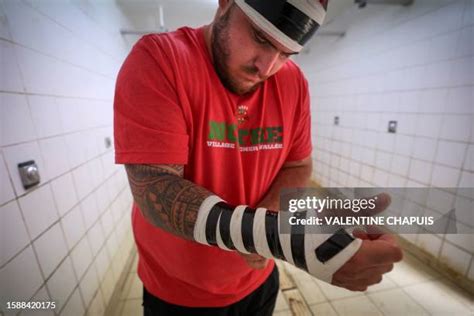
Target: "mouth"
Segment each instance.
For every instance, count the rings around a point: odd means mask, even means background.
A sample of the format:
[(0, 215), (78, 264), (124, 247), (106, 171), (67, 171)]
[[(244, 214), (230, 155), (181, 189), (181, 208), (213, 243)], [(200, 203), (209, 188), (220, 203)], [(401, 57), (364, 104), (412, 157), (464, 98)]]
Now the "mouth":
[(260, 81), (254, 78), (252, 79), (246, 78), (248, 79), (243, 80), (246, 82), (253, 85), (258, 83)]
[(246, 73), (245, 73), (243, 77), (243, 78), (246, 82), (250, 82), (255, 84), (259, 83), (263, 81), (261, 77), (257, 75), (253, 75)]

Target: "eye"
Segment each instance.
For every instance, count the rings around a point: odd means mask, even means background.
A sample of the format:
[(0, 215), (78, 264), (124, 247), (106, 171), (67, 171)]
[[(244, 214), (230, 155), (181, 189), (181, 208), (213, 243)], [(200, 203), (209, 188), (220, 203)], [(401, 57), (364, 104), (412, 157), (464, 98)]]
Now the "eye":
[(269, 44), (267, 40), (261, 36), (256, 32), (254, 32), (254, 37), (257, 43), (264, 45), (265, 45)]

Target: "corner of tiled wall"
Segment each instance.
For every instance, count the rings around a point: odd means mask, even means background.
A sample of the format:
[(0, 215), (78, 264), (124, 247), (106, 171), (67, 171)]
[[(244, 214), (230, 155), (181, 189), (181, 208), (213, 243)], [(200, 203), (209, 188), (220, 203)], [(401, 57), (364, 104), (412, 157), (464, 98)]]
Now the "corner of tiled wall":
[[(412, 6), (368, 5), (366, 9), (352, 11), (342, 18), (342, 29), (349, 29), (343, 38), (322, 37), (314, 39), (308, 54), (302, 54), (296, 59), (307, 75), (311, 91), (312, 100), (314, 180), (323, 186), (338, 187), (398, 187), (403, 188), (438, 187), (449, 203), (446, 207), (456, 208), (459, 226), (472, 225), (463, 231), (473, 230), (473, 200), (462, 194), (462, 188), (474, 188), (474, 1), (468, 0), (436, 1), (415, 1)], [(473, 233), (452, 235), (439, 234), (409, 235), (404, 237), (462, 276), (474, 281)], [(388, 133), (388, 123), (393, 120), (398, 122), (396, 133)], [(337, 29), (338, 17), (331, 24)], [(339, 117), (339, 125), (334, 124), (335, 116)], [(426, 205), (427, 212), (432, 210)], [(455, 190), (444, 188), (460, 188)]]

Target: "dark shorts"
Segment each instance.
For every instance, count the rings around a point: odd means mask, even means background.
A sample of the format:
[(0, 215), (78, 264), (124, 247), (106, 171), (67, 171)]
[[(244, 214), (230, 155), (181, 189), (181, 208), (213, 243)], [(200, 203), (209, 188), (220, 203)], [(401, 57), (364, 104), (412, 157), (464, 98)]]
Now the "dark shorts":
[(236, 303), (223, 307), (197, 307), (199, 308), (181, 306), (168, 303), (151, 294), (144, 289), (143, 299), (144, 315), (147, 316), (180, 315), (227, 316), (248, 315), (271, 316), (274, 309), (279, 288), (279, 274), (276, 265), (270, 275), (264, 283), (253, 292)]

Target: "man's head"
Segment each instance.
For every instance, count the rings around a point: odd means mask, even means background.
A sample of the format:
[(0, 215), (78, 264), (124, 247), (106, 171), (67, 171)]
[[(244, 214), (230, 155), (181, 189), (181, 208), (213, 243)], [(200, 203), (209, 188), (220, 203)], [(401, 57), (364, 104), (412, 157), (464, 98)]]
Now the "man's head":
[[(236, 94), (244, 94), (254, 91), (265, 80), (277, 72), (284, 64), (291, 55), (296, 54), (301, 50), (302, 46), (313, 34), (319, 25), (313, 18), (309, 18), (304, 12), (309, 12), (310, 16), (314, 8), (307, 3), (313, 2), (317, 3), (316, 8), (322, 8), (321, 4), (316, 0), (219, 0), (219, 8), (211, 27), (212, 27), (210, 46), (216, 71), (225, 87)], [(315, 18), (321, 20), (320, 15)], [(321, 13), (315, 10), (316, 14)]]

